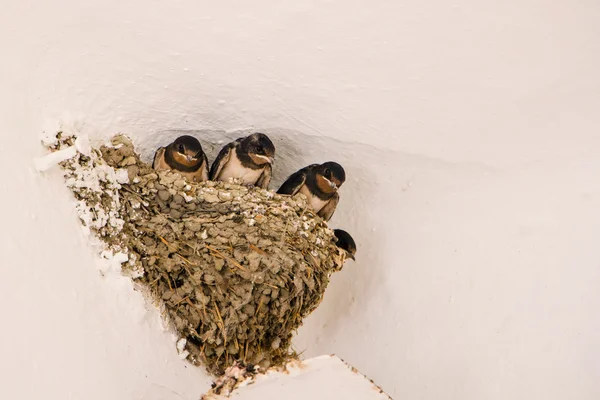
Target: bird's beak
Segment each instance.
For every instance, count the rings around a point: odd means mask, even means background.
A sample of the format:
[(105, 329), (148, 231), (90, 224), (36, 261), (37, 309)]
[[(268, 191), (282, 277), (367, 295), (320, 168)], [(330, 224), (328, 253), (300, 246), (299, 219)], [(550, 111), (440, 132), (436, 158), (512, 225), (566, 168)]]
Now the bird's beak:
[(186, 155), (186, 158), (188, 162), (192, 162), (193, 161), (195, 157), (190, 155)]
[(256, 157), (257, 157), (266, 161), (267, 163), (272, 164), (273, 164), (274, 160), (274, 158), (262, 155), (256, 154), (255, 153)]
[(355, 256), (349, 253), (347, 253), (348, 258), (350, 258), (354, 261), (356, 261), (355, 258)]
[(338, 190), (336, 189), (338, 188), (335, 182), (328, 180), (330, 179), (325, 178), (329, 183), (331, 188), (334, 190)]

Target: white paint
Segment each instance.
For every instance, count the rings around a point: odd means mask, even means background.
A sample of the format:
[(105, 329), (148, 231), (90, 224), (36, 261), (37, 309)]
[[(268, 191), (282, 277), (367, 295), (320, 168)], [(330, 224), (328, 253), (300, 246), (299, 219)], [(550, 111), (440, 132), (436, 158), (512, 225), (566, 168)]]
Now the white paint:
[[(39, 399), (196, 399), (198, 393), (209, 388), (210, 380), (199, 370), (186, 365), (175, 353), (175, 337), (164, 331), (156, 310), (147, 311), (141, 295), (133, 290), (130, 279), (111, 272), (114, 267), (98, 260), (83, 234), (75, 213), (73, 201), (56, 168), (41, 174), (34, 170), (31, 156), (19, 157), (23, 152), (10, 154), (4, 149), (1, 156), (4, 175), (2, 182), (4, 214), (0, 248), (3, 259), (0, 283), (2, 298), (0, 308), (3, 318), (3, 329), (0, 333), (0, 371), (3, 383), (0, 387), (0, 398)], [(24, 117), (11, 127), (3, 123), (2, 132), (12, 134), (35, 132)], [(21, 144), (30, 153), (37, 152), (36, 145), (25, 141)], [(9, 135), (4, 135), (9, 145), (15, 144)]]
[(600, 8), (595, 1), (427, 2), (312, 0), (297, 2), (256, 1), (247, 3), (181, 0), (177, 2), (89, 1), (35, 2), (8, 0), (0, 15), (0, 42), (4, 57), (0, 66), (0, 165), (6, 176), (0, 184), (4, 198), (2, 293), (6, 329), (1, 333), (3, 384), (0, 398), (64, 397), (70, 390), (76, 398), (129, 398), (160, 385), (191, 394), (204, 384), (197, 371), (183, 368), (173, 344), (152, 326), (143, 326), (128, 313), (130, 296), (99, 280), (78, 229), (67, 192), (55, 174), (40, 176), (32, 170), (32, 158), (42, 154), (38, 141), (40, 130), (54, 130), (56, 120), (66, 121), (98, 140), (116, 132), (131, 132), (148, 159), (158, 144), (165, 145), (182, 130), (199, 130), (213, 161), (218, 145), (236, 137), (238, 128), (258, 129), (272, 136), (277, 148), (273, 188), (295, 169), (312, 162), (335, 160), (344, 165), (348, 175), (332, 225), (352, 232), (358, 244), (357, 261), (335, 276), (322, 304), (300, 332), (296, 345), (308, 356), (335, 352), (374, 380), (394, 398), (504, 399), (508, 398), (593, 399), (600, 397), (600, 316), (600, 272), (596, 238), (600, 237), (600, 113), (600, 25)]

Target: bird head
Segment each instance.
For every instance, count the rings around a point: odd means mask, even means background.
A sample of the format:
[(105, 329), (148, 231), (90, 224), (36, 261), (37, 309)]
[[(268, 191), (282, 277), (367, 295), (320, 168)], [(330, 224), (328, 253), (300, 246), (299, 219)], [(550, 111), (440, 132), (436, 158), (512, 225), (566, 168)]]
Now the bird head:
[(185, 135), (177, 138), (171, 145), (171, 149), (174, 159), (179, 163), (183, 165), (190, 166), (196, 165), (197, 163), (202, 161), (203, 157), (203, 150), (199, 141), (195, 138), (189, 135)]
[(344, 169), (340, 164), (333, 162), (327, 162), (318, 166), (316, 172), (317, 179), (317, 183), (320, 189), (321, 190), (326, 193), (332, 193), (338, 190), (345, 181), (346, 178)]
[(343, 230), (339, 229), (335, 229), (334, 232), (336, 239), (337, 239), (336, 246), (346, 252), (348, 258), (350, 258), (355, 261), (356, 245), (351, 235), (347, 232)]
[(275, 150), (274, 144), (272, 142), (265, 134), (259, 133), (255, 133), (248, 136), (242, 141), (242, 149), (256, 165), (272, 164), (274, 162)]

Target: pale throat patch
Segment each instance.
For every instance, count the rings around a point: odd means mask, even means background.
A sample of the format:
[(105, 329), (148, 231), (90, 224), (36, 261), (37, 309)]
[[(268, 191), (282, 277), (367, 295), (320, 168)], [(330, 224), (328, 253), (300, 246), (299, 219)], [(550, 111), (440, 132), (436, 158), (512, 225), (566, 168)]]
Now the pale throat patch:
[[(193, 172), (189, 172), (177, 171), (180, 175), (184, 176), (188, 180), (197, 182), (204, 181), (208, 180), (208, 171), (205, 165), (202, 165), (197, 171)], [(163, 153), (159, 155), (155, 168), (158, 170), (171, 170), (171, 168), (166, 162), (164, 158), (164, 150)]]
[(299, 192), (303, 194), (307, 197), (309, 204), (315, 213), (319, 212), (329, 201), (330, 200), (323, 200), (318, 197), (311, 194), (309, 190), (306, 185), (303, 185), (299, 191)]
[(188, 167), (191, 167), (197, 164), (198, 160), (196, 159), (192, 159), (192, 161), (188, 161), (188, 159), (183, 155), (178, 152), (173, 152), (173, 157), (176, 162), (182, 165), (184, 165)]
[(236, 156), (232, 154), (229, 161), (223, 168), (219, 175), (218, 179), (222, 181), (226, 181), (231, 178), (242, 179), (245, 184), (254, 184), (259, 178), (262, 175), (263, 171), (262, 169), (251, 169), (244, 167)]
[(330, 194), (336, 191), (336, 188), (333, 188), (330, 181), (324, 177), (320, 175), (317, 175), (316, 180), (317, 178), (317, 185), (322, 192)]
[(253, 161), (255, 163), (258, 165), (263, 165), (269, 163), (270, 159), (266, 156), (250, 153), (249, 155), (250, 157)]

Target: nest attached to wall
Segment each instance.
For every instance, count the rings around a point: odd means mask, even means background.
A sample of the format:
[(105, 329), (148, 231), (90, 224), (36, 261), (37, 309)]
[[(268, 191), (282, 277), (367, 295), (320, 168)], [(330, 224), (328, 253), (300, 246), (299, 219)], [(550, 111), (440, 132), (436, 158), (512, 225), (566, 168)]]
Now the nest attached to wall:
[(121, 135), (112, 138), (111, 143), (97, 150), (80, 144), (78, 138), (59, 133), (49, 148), (54, 151), (76, 147), (76, 155), (60, 163), (68, 185), (77, 199), (77, 208), (83, 224), (100, 238), (112, 252), (127, 255), (122, 269), (143, 285), (164, 310), (163, 315), (183, 339), (177, 345), (193, 364), (204, 364), (209, 372), (219, 375), (237, 362), (265, 367), (284, 363), (297, 356), (290, 348), (292, 334), (302, 323), (303, 319), (319, 305), (332, 273), (342, 268), (346, 255), (336, 247), (333, 234), (324, 221), (310, 210), (303, 195), (293, 197), (281, 196), (267, 190), (220, 182), (190, 183), (174, 172), (157, 172), (139, 159), (129, 138)]

